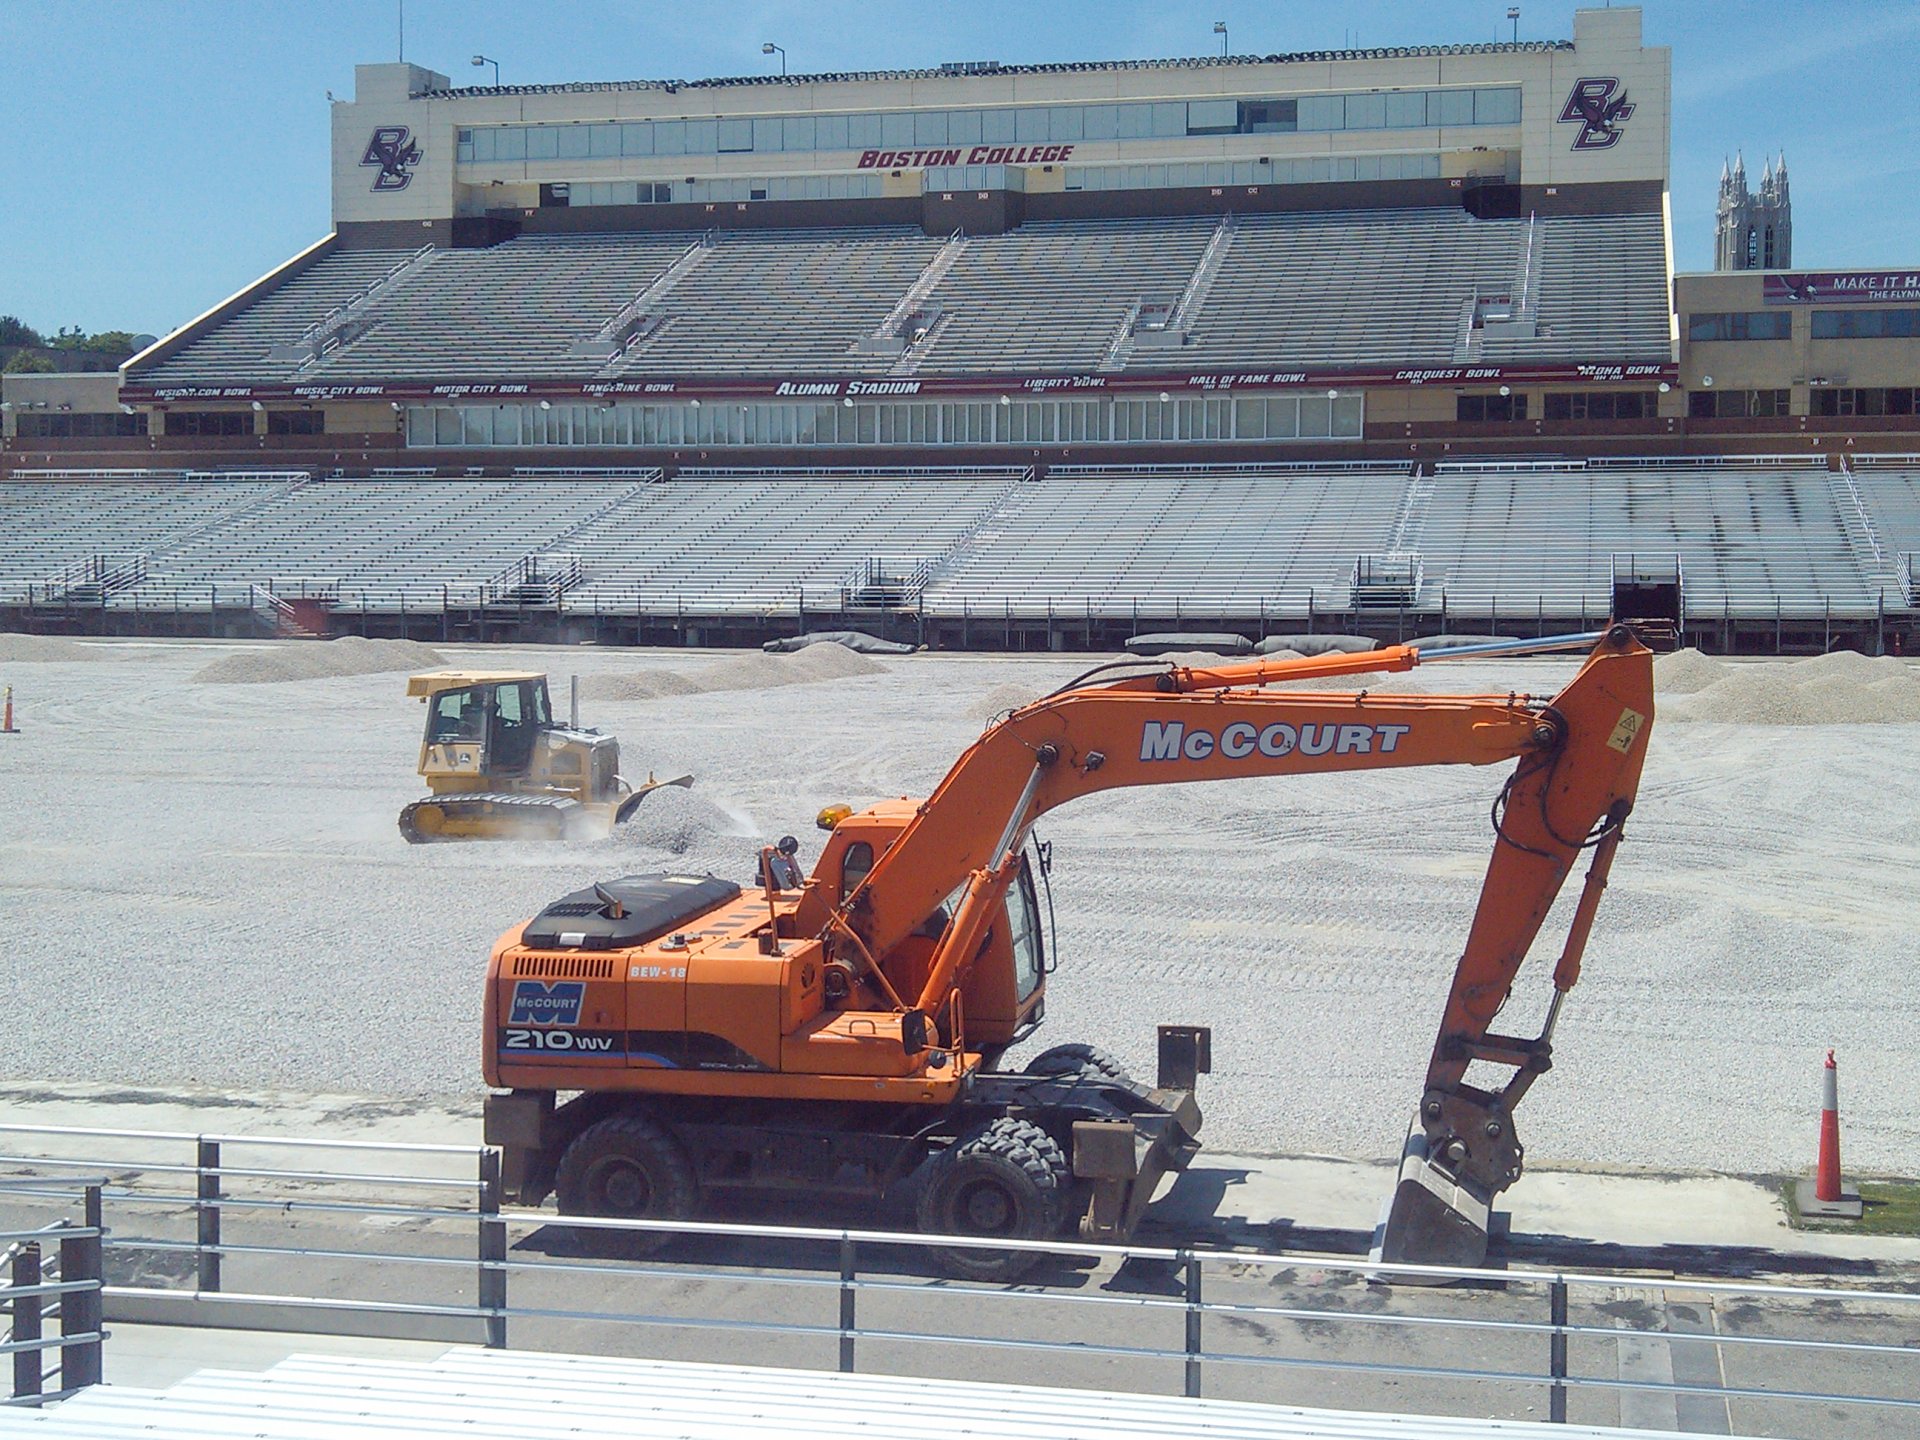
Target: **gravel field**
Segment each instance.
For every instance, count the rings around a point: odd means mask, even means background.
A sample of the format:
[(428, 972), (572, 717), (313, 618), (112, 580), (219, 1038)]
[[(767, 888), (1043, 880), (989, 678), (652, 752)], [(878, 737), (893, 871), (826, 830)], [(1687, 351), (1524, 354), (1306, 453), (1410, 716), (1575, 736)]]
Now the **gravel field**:
[[(568, 672), (586, 676), (586, 719), (620, 737), (628, 774), (695, 772), (695, 791), (661, 791), (611, 840), (575, 848), (529, 844), (407, 847), (394, 817), (420, 790), (414, 767), (422, 710), (404, 698), (403, 671), (233, 684), (193, 678), (284, 670), (272, 647), (192, 642), (40, 644), (0, 635), (0, 684), (14, 684), (22, 735), (0, 737), (0, 910), (9, 940), (0, 971), (9, 1024), (0, 1078), (451, 1096), (478, 1092), (479, 979), (491, 940), (553, 898), (594, 878), (669, 867), (746, 875), (755, 845), (791, 830), (811, 863), (820, 805), (927, 792), (993, 709), (1049, 688), (1093, 662), (1088, 657), (938, 656), (869, 660), (794, 685), (770, 657), (643, 651), (438, 648), (450, 662), (549, 669), (562, 709)], [(1557, 1066), (1529, 1095), (1520, 1126), (1534, 1161), (1750, 1172), (1801, 1169), (1813, 1159), (1822, 1051), (1839, 1047), (1848, 1167), (1920, 1172), (1920, 1004), (1912, 978), (1920, 846), (1920, 676), (1899, 661), (1715, 662), (1685, 654), (1662, 659), (1663, 703), (1639, 804), (1557, 1045)], [(1382, 1158), (1397, 1153), (1490, 845), (1487, 812), (1500, 772), (1464, 768), (1130, 791), (1095, 797), (1051, 816), (1060, 957), (1042, 1043), (1092, 1039), (1149, 1073), (1156, 1021), (1204, 1022), (1216, 1028), (1206, 1137), (1222, 1149)], [(1460, 663), (1406, 677), (1417, 689), (1551, 692), (1571, 662)], [(1575, 883), (1511, 1003), (1502, 1028), (1534, 1030)]]

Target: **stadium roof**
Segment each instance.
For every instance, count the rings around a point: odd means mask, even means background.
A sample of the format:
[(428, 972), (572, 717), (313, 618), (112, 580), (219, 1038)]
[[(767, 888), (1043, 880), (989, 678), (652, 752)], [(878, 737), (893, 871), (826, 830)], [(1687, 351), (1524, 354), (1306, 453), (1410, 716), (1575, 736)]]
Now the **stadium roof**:
[(784, 86), (885, 81), (918, 81), (982, 76), (1058, 75), (1094, 72), (1390, 60), (1416, 58), (1572, 51), (1574, 42), (1562, 40), (1351, 49), (1248, 55), (1002, 65), (998, 62), (966, 62), (927, 69), (751, 75), (688, 80), (672, 79), (568, 83), (548, 85), (453, 87), (422, 92), (415, 98), (434, 99), (661, 90), (669, 92), (692, 89)]

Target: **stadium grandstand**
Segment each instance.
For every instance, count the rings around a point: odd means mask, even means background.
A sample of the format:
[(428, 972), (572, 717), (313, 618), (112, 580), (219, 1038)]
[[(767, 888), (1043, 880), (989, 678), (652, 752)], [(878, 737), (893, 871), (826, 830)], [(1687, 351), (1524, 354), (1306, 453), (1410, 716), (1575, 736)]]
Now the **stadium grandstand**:
[(1670, 61), (1629, 7), (1578, 11), (1571, 40), (1090, 64), (953, 63), (925, 71), (465, 89), (412, 64), (360, 66), (354, 100), (334, 102), (332, 232), (106, 376), (8, 376), (0, 418), (0, 623), (29, 628), (242, 634), (297, 630), (736, 644), (842, 623), (935, 645), (1107, 647), (1144, 628), (1343, 629), (1383, 635), (1574, 628), (1607, 614), (1621, 573), (1670, 575), (1696, 637), (1727, 648), (1875, 647), (1912, 633), (1920, 527), (1916, 276), (1674, 275), (1668, 207)]

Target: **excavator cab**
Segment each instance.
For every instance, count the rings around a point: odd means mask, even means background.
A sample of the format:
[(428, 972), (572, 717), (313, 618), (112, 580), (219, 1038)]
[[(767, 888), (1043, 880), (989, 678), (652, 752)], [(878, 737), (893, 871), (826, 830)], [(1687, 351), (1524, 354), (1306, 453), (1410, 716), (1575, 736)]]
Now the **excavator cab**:
[(613, 737), (554, 720), (545, 673), (441, 671), (410, 676), (407, 694), (424, 701), (427, 713), (417, 769), (432, 793), (402, 810), (399, 828), (410, 843), (456, 839), (593, 838), (626, 818), (645, 795), (662, 784), (691, 786), (691, 775), (633, 787), (619, 775), (619, 744)]

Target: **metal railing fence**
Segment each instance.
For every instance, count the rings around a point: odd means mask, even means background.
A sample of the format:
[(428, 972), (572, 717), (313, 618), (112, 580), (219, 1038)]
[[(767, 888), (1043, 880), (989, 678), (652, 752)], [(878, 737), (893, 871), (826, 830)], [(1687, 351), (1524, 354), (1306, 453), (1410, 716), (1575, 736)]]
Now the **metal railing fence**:
[[(923, 1234), (841, 1227), (574, 1218), (501, 1206), (499, 1152), (487, 1147), (0, 1124), (0, 1169), (38, 1172), (0, 1184), (0, 1205), (9, 1197), (70, 1199), (80, 1182), (60, 1174), (86, 1170), (87, 1224), (0, 1236), (55, 1235), (93, 1252), (62, 1267), (62, 1345), (94, 1345), (92, 1364), (70, 1358), (61, 1382), (69, 1388), (99, 1377), (100, 1302), (166, 1322), (332, 1331), (351, 1317), (386, 1317), (413, 1327), (452, 1321), (493, 1348), (509, 1346), (511, 1325), (548, 1321), (808, 1338), (832, 1343), (839, 1370), (854, 1371), (863, 1346), (952, 1347), (1163, 1362), (1180, 1370), (1182, 1394), (1201, 1395), (1215, 1370), (1309, 1371), (1352, 1378), (1516, 1387), (1544, 1398), (1549, 1419), (1565, 1421), (1569, 1395), (1586, 1391), (1851, 1407), (1861, 1417), (1920, 1411), (1920, 1292), (1546, 1269), (1415, 1266), (1323, 1253), (938, 1237), (940, 1249), (1037, 1252), (1059, 1264), (1156, 1267), (1165, 1284), (1126, 1291), (958, 1282), (916, 1275), (917, 1257), (934, 1241)], [(1683, 1339), (1788, 1362), (1863, 1361), (1890, 1368), (1880, 1390), (1643, 1378), (1569, 1364), (1574, 1343)], [(1625, 1321), (1608, 1297), (1671, 1290), (1752, 1307), (1869, 1307), (1899, 1314), (1898, 1344), (1843, 1337), (1826, 1320), (1809, 1336), (1714, 1331), (1687, 1337)], [(396, 1267), (426, 1282), (436, 1274), (472, 1297), (400, 1299), (231, 1287), (223, 1262), (245, 1258), (257, 1273), (291, 1277), (300, 1261)], [(862, 1320), (867, 1302), (907, 1295), (923, 1317), (936, 1297), (963, 1298), (1007, 1316), (1024, 1307), (1055, 1307), (1053, 1314), (1099, 1315), (1091, 1336), (1017, 1335), (1018, 1322), (964, 1329)], [(1296, 1304), (1272, 1288), (1303, 1273), (1411, 1302), (1442, 1283), (1497, 1289), (1512, 1305), (1491, 1316), (1332, 1304), (1317, 1293)], [(675, 1313), (660, 1303), (623, 1303), (622, 1285), (688, 1286), (721, 1278), (737, 1290), (821, 1296), (820, 1314), (785, 1319), (770, 1300), (751, 1317)], [(671, 1255), (612, 1261), (602, 1252), (622, 1235), (668, 1235), (682, 1242), (749, 1242), (777, 1252), (779, 1270), (713, 1266)], [(234, 1227), (272, 1216), (309, 1227), (329, 1217), (415, 1238), (408, 1250), (234, 1236)], [(1262, 1353), (1228, 1347), (1237, 1332), (1276, 1321), (1335, 1328), (1342, 1341), (1304, 1354)], [(188, 1285), (99, 1284), (102, 1235), (109, 1257), (179, 1256), (192, 1261)], [(1438, 1334), (1507, 1342), (1507, 1362), (1444, 1364), (1405, 1355), (1410, 1337)], [(143, 1207), (191, 1217), (192, 1239), (142, 1234), (132, 1215)], [(234, 1163), (232, 1151), (298, 1156), (288, 1163)], [(533, 1236), (568, 1236), (559, 1256), (528, 1247)], [(1354, 1338), (1378, 1337), (1385, 1355), (1356, 1355)], [(131, 1220), (103, 1230), (102, 1206)], [(1180, 1343), (1154, 1340), (1156, 1316)]]
[[(62, 1219), (28, 1228), (0, 1228), (0, 1305), (8, 1323), (0, 1332), (0, 1355), (11, 1356), (9, 1392), (3, 1404), (33, 1406), (59, 1399), (101, 1381), (103, 1340), (103, 1180), (92, 1176), (83, 1181), (67, 1181), (67, 1196), (77, 1182), (82, 1220)], [(0, 1205), (9, 1190), (23, 1187), (0, 1183)], [(48, 1334), (49, 1321), (58, 1329)]]

